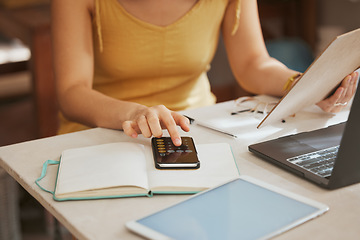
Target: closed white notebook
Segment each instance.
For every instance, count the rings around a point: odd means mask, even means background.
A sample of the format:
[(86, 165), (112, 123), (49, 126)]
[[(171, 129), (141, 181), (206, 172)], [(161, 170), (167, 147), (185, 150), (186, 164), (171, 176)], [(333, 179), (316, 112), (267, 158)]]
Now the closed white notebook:
[[(251, 112), (250, 110), (255, 108), (260, 103), (268, 103), (275, 104), (280, 100), (277, 98), (264, 95), (260, 95), (250, 98), (254, 99), (237, 105), (234, 100), (224, 102), (209, 106), (184, 111), (184, 115), (194, 120), (196, 124), (237, 138), (240, 137), (250, 129), (255, 129), (261, 121), (266, 116), (266, 112)], [(257, 107), (257, 110), (264, 110), (264, 104), (261, 106)]]

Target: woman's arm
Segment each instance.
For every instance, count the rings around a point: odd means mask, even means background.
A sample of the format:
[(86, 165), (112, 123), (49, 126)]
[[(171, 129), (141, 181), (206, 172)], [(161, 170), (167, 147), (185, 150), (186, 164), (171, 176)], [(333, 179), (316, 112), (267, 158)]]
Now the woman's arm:
[[(239, 84), (247, 91), (257, 94), (266, 94), (276, 96), (281, 96), (285, 93), (284, 86), (288, 79), (296, 74), (297, 72), (287, 68), (286, 66), (275, 59), (270, 57), (265, 46), (258, 15), (257, 1), (249, 0), (242, 0), (239, 27), (235, 35), (231, 35), (233, 26), (235, 21), (235, 16), (236, 0), (231, 0), (226, 12), (222, 28), (224, 40), (231, 68)], [(353, 96), (355, 92), (358, 74), (352, 73), (343, 80), (340, 87), (336, 90), (334, 94), (320, 102), (317, 105), (327, 112), (339, 112), (344, 106), (335, 103), (347, 103)]]
[(185, 132), (189, 130), (188, 119), (176, 113), (169, 110), (163, 106), (148, 107), (135, 103), (117, 100), (103, 94), (92, 89), (94, 67), (93, 65), (94, 59), (92, 39), (92, 19), (94, 7), (94, 0), (52, 0), (52, 30), (55, 76), (59, 106), (64, 115), (70, 120), (94, 127), (102, 127), (116, 129), (123, 129), (127, 135), (134, 137), (141, 133), (146, 137), (154, 136), (159, 137), (162, 135), (162, 128), (167, 128), (175, 144), (179, 145), (180, 136), (177, 129), (176, 125), (181, 126)]
[(231, 35), (235, 20), (235, 16), (236, 0), (230, 2), (226, 12), (222, 28), (223, 36), (229, 60), (230, 65), (234, 75), (241, 86), (247, 91), (258, 94), (267, 94), (275, 96), (282, 96), (284, 93), (283, 87), (289, 77), (297, 72), (287, 68), (284, 64), (269, 56), (264, 41), (260, 25), (257, 6), (257, 1), (249, 0), (241, 0), (241, 7), (239, 27), (235, 34)]

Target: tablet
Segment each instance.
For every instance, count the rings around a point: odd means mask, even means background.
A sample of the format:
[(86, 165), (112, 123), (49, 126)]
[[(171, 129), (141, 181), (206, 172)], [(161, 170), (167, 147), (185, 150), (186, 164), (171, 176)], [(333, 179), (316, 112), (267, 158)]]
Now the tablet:
[(280, 189), (246, 176), (242, 176), (236, 179), (219, 186), (195, 195), (181, 202), (139, 219), (133, 221), (127, 222), (126, 226), (129, 230), (149, 239), (176, 239), (180, 240), (197, 239), (266, 239), (272, 237), (322, 214), (328, 210), (327, 206), (318, 202), (309, 199)]
[(298, 112), (306, 107), (313, 105), (324, 99), (336, 89), (339, 83), (349, 74), (357, 70), (360, 66), (360, 28), (341, 35), (335, 38), (329, 45), (317, 58), (305, 72), (302, 76), (291, 89), (266, 116), (258, 126), (258, 128), (278, 122), (285, 118)]

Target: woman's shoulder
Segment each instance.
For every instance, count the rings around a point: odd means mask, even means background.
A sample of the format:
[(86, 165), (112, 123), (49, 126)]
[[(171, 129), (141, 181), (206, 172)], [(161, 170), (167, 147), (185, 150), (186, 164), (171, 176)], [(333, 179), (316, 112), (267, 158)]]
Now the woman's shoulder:
[(85, 9), (91, 12), (91, 13), (94, 11), (95, 7), (95, 1), (97, 0), (75, 0), (77, 1), (71, 0), (52, 0), (52, 5), (56, 7), (70, 7), (75, 10), (77, 11), (78, 10)]
[(228, 0), (228, 5), (232, 4), (236, 2), (236, 3), (242, 0)]

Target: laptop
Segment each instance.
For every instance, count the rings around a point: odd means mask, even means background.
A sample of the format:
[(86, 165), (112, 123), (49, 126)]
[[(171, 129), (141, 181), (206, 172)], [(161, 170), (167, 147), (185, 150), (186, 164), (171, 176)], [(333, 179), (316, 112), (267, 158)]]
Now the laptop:
[(360, 135), (360, 87), (358, 87), (351, 107), (349, 116), (346, 122), (341, 123), (324, 128), (312, 131), (300, 133), (250, 145), (248, 150), (263, 159), (284, 168), (289, 171), (315, 183), (322, 187), (329, 189), (335, 189), (339, 188), (360, 182), (360, 145), (359, 141)]

